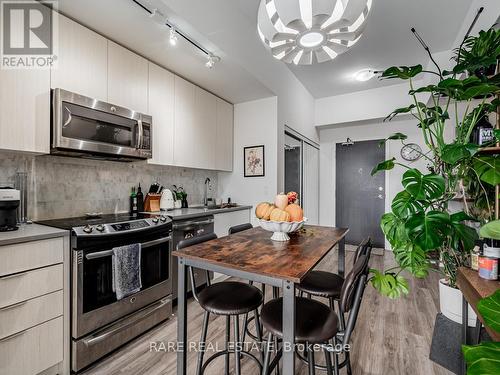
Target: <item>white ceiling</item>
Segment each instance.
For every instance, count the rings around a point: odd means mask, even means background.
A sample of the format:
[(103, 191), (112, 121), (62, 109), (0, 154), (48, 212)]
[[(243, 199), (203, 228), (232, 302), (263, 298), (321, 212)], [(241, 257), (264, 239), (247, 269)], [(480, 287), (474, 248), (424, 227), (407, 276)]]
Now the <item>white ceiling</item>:
[(471, 0), (373, 0), (372, 12), (362, 39), (349, 51), (330, 62), (309, 66), (289, 66), (272, 58), (259, 39), (256, 29), (259, 0), (144, 0), (160, 9), (187, 34), (211, 51), (222, 57), (222, 61), (212, 71), (204, 67), (205, 57), (190, 45), (179, 40), (179, 45), (173, 49), (168, 43), (168, 29), (164, 26), (157, 24), (140, 8), (130, 0), (59, 0), (59, 7), (62, 12), (104, 35), (181, 75), (231, 102), (236, 103), (273, 95), (272, 76), (289, 68), (315, 98), (363, 90), (393, 84), (394, 82), (373, 80), (362, 83), (352, 80), (352, 73), (367, 67), (381, 69), (392, 65), (427, 64), (428, 58), (409, 30), (411, 26), (415, 27), (434, 52), (450, 50), (470, 6)]

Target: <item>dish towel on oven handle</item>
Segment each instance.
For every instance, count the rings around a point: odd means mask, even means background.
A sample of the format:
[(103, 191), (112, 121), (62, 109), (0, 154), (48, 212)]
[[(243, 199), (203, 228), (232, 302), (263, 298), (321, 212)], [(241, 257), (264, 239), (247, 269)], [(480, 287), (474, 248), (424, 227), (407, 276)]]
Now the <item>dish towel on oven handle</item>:
[(138, 292), (142, 288), (141, 273), (141, 244), (132, 244), (130, 245), (113, 248), (112, 263), (112, 285), (118, 301), (127, 296)]

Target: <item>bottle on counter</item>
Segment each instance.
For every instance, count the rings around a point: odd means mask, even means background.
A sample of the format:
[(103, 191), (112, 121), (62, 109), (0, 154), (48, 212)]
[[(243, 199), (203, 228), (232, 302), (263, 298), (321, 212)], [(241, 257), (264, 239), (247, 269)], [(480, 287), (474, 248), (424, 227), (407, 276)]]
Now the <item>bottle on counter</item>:
[(139, 183), (136, 195), (137, 203), (137, 211), (140, 212), (144, 212), (144, 195), (143, 195), (140, 183)]
[(137, 214), (138, 212), (137, 196), (135, 187), (132, 187), (132, 189), (130, 197), (130, 213), (133, 214)]

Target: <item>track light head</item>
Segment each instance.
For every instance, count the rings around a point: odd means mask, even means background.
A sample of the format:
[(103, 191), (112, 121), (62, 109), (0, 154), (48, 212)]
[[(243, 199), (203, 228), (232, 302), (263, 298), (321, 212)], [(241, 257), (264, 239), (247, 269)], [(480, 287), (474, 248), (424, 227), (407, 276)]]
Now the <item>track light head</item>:
[(173, 46), (175, 46), (177, 43), (178, 38), (176, 30), (172, 27), (170, 29), (169, 39), (169, 43)]

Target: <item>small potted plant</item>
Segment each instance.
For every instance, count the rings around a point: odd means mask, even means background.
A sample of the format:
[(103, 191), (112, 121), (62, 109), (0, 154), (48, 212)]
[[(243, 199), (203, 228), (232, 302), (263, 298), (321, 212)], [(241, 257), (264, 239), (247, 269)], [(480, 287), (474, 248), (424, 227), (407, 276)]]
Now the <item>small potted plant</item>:
[(187, 195), (187, 194), (182, 186), (177, 187), (176, 185), (173, 185), (173, 192), (174, 198), (176, 202), (176, 206), (177, 206), (177, 202), (180, 202), (180, 207), (175, 207), (178, 208), (188, 208)]

